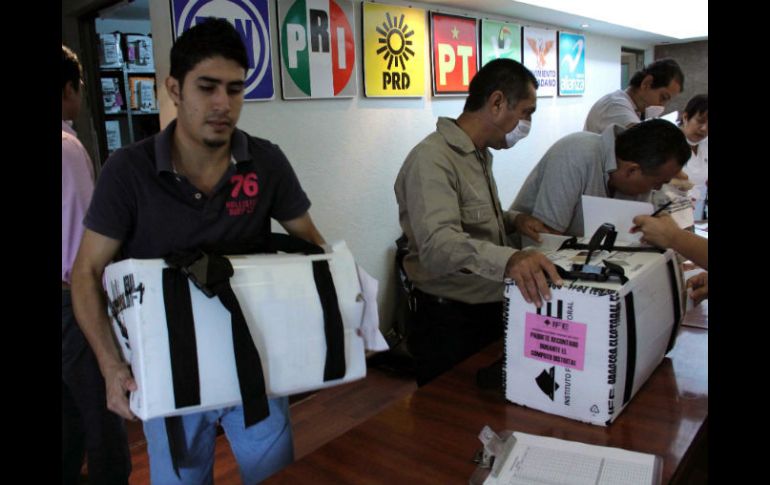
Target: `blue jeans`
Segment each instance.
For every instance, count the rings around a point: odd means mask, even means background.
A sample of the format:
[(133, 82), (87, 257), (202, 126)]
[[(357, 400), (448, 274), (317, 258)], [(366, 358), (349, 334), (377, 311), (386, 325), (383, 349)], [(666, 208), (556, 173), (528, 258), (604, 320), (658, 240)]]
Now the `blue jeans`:
[(164, 418), (151, 419), (144, 422), (144, 431), (148, 446), (151, 481), (152, 485), (213, 485), (213, 469), (217, 423), (221, 423), (238, 464), (243, 485), (253, 485), (268, 477), (293, 461), (293, 448), (291, 427), (288, 415), (288, 397), (269, 399), (270, 415), (264, 420), (248, 428), (244, 428), (243, 407), (237, 406), (182, 416), (187, 451), (187, 455), (180, 458), (179, 472), (181, 479), (176, 476), (172, 465)]

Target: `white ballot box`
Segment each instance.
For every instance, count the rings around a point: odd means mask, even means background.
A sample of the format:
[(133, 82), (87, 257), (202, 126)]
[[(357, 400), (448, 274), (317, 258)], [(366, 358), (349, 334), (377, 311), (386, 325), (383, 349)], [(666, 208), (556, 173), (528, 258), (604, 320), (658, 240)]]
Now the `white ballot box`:
[[(333, 386), (365, 377), (366, 371), (364, 343), (358, 331), (365, 311), (354, 258), (343, 241), (330, 245), (330, 252), (316, 255), (264, 254), (228, 257), (235, 272), (229, 281), (239, 303), (260, 358), (267, 396), (283, 396)], [(178, 408), (175, 403), (175, 379), (170, 340), (177, 332), (169, 329), (163, 285), (163, 270), (168, 267), (162, 259), (128, 259), (107, 266), (104, 275), (104, 283), (110, 302), (110, 312), (116, 337), (125, 358), (131, 365), (139, 389), (130, 395), (130, 409), (141, 419), (178, 415), (240, 404), (241, 398), (235, 360), (231, 315), (216, 295), (210, 299), (188, 279), (194, 331), (184, 333), (182, 345), (192, 346), (193, 352), (190, 364), (197, 359), (197, 383), (200, 388), (200, 404)], [(328, 262), (344, 331), (344, 377), (325, 381), (324, 374), (327, 351), (324, 309), (314, 277), (313, 263), (318, 261)]]
[[(636, 252), (617, 248), (611, 251), (594, 251), (583, 278), (571, 279), (562, 274), (565, 284), (561, 288), (551, 285), (551, 300), (539, 308), (525, 301), (515, 283), (506, 280), (504, 309), (506, 322), (504, 381), (506, 398), (512, 402), (546, 412), (598, 425), (608, 425), (616, 418), (649, 377), (673, 345), (685, 309), (683, 277), (674, 252)], [(554, 264), (565, 270), (580, 272), (571, 265), (585, 263), (587, 250), (561, 249), (544, 253)], [(610, 278), (601, 282), (602, 274)]]

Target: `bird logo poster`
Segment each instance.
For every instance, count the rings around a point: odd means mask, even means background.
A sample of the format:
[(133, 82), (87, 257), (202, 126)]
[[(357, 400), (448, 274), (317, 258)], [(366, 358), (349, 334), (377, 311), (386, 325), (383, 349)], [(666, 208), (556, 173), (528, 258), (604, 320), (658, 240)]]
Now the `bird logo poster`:
[(538, 81), (539, 85), (537, 92), (537, 97), (551, 97), (556, 95), (557, 87), (557, 63), (556, 40), (556, 31), (529, 27), (523, 27), (523, 64), (534, 74)]
[(499, 58), (506, 58), (521, 62), (521, 26), (513, 23), (488, 20), (482, 19), (480, 23), (480, 35), (481, 67), (490, 61)]

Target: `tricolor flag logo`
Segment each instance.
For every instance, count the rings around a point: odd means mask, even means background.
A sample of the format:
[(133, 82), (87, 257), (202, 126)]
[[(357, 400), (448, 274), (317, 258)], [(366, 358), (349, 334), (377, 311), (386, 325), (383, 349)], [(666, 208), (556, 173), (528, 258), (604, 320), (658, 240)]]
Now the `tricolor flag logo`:
[(352, 97), (357, 94), (354, 72), (355, 64), (355, 46), (353, 28), (353, 9), (350, 0), (279, 0), (278, 5), (281, 50), (283, 95), (285, 99), (310, 98)]

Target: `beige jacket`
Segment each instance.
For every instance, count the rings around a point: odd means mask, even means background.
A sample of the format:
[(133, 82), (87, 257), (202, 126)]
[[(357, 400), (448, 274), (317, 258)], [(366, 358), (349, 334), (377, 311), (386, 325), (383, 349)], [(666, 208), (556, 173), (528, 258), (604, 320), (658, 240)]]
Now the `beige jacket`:
[(409, 252), (404, 261), (406, 272), (415, 285), (423, 292), (468, 303), (484, 303), (503, 300), (503, 280), (506, 263), (516, 250), (508, 245), (506, 234), (513, 231), (513, 221), (518, 212), (502, 210), (492, 172), (492, 156), (487, 148), (482, 152), (476, 149), (470, 137), (451, 119), (441, 117), (437, 123), (437, 131), (428, 136), (409, 153), (397, 177), (394, 188), (399, 208), (399, 224), (409, 240)]

